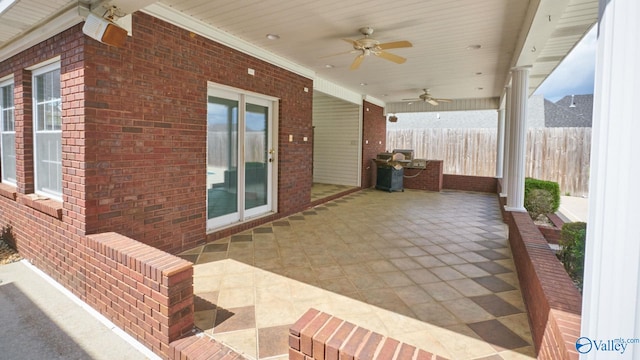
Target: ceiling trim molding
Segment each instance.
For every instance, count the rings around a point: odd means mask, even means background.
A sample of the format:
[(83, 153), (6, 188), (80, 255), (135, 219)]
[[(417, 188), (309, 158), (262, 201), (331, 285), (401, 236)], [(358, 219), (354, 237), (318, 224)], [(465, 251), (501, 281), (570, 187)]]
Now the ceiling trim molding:
[(311, 79), (315, 79), (315, 72), (309, 69), (263, 49), (203, 22), (180, 12), (166, 5), (158, 3), (154, 3), (140, 10), (147, 14), (182, 28), (193, 32), (199, 35), (239, 51), (307, 78)]
[(45, 20), (31, 29), (23, 35), (15, 38), (0, 48), (0, 60), (5, 60), (26, 50), (79, 23), (84, 22), (84, 17), (81, 16), (82, 6), (78, 3), (74, 3), (61, 11), (50, 18)]

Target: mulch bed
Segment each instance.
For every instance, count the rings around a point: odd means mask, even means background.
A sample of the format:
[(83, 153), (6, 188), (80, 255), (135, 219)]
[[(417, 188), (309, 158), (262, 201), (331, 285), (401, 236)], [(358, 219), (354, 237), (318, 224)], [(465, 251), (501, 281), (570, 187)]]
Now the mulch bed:
[(22, 258), (17, 251), (10, 246), (6, 243), (4, 241), (0, 240), (0, 265), (16, 262), (21, 260)]

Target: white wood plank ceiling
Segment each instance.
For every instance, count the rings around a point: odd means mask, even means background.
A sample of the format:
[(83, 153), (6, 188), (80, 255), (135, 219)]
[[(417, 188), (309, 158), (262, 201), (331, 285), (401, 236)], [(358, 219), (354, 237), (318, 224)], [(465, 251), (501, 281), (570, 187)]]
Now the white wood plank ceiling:
[[(387, 103), (399, 102), (403, 99), (416, 97), (427, 87), (434, 97), (458, 99), (493, 98), (500, 96), (508, 79), (509, 68), (516, 65), (532, 65), (531, 92), (539, 85), (584, 35), (597, 19), (597, 0), (396, 0), (288, 0), (235, 1), (221, 0), (159, 0), (154, 6), (173, 12), (252, 44), (256, 48), (276, 55), (309, 70), (312, 74), (361, 94), (370, 96)], [(3, 46), (20, 39), (20, 34), (38, 26), (63, 8), (78, 2), (61, 0), (20, 0), (0, 16), (0, 61), (4, 59)], [(374, 27), (373, 38), (383, 42), (409, 40), (414, 46), (410, 48), (393, 49), (388, 51), (408, 59), (405, 64), (398, 64), (373, 56), (367, 57), (358, 70), (348, 70), (356, 54), (349, 53), (352, 45), (340, 39), (357, 39), (362, 37), (358, 29), (365, 26)], [(278, 34), (279, 40), (268, 40), (266, 34)], [(481, 45), (476, 51), (467, 48), (475, 45)]]

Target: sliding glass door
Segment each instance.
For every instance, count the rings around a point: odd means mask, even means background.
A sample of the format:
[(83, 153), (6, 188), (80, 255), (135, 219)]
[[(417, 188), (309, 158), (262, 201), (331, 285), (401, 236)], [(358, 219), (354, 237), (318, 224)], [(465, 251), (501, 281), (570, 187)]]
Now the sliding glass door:
[(207, 229), (211, 230), (262, 215), (273, 211), (272, 203), (273, 165), (275, 153), (272, 142), (273, 115), (274, 100), (225, 88), (210, 87), (208, 94), (207, 115), (208, 124), (207, 147)]

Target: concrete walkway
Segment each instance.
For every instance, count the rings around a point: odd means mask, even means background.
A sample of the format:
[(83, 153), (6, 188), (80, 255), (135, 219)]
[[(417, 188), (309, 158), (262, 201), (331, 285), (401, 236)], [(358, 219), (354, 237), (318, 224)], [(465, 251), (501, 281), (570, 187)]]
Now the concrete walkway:
[(119, 333), (119, 329), (108, 326), (84, 308), (77, 298), (71, 298), (40, 274), (38, 270), (24, 260), (23, 261), (0, 266), (0, 331), (0, 358), (11, 359), (158, 359), (155, 355), (138, 343), (128, 343)]
[(561, 196), (561, 201), (560, 206), (558, 210), (559, 216), (561, 216), (565, 222), (576, 222), (578, 221), (587, 222), (588, 218), (588, 198), (567, 196)]

